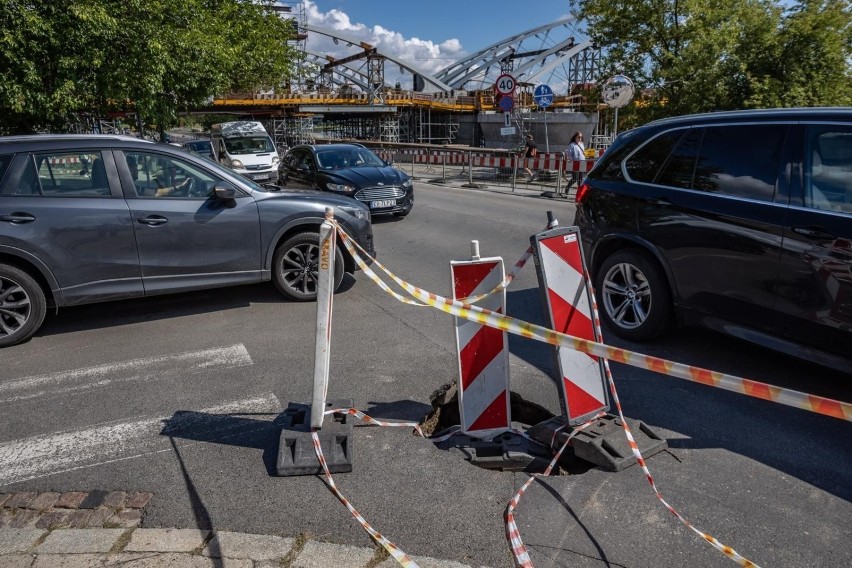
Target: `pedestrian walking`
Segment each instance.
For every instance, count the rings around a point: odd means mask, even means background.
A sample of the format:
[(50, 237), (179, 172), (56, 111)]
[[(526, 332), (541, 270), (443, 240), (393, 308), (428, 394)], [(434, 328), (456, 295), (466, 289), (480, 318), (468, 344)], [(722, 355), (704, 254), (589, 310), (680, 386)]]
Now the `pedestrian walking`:
[[(568, 158), (572, 161), (585, 161), (585, 147), (583, 141), (583, 136), (581, 132), (578, 131), (574, 133), (568, 146)], [(573, 175), (573, 181), (578, 187), (582, 182), (583, 177), (581, 172), (575, 172)]]
[[(531, 134), (526, 135), (526, 143), (524, 153), (524, 158), (529, 158), (534, 157), (538, 155), (538, 149), (535, 143)], [(528, 181), (533, 181), (536, 177), (529, 167), (528, 168), (525, 164), (524, 169), (528, 177)]]

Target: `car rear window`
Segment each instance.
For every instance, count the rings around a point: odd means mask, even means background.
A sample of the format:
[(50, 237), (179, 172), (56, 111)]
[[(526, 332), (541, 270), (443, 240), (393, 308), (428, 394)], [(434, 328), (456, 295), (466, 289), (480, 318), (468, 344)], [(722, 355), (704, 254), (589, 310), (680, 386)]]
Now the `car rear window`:
[(702, 130), (691, 128), (672, 152), (656, 179), (656, 183), (668, 186), (687, 189), (691, 189), (694, 171), (702, 136)]

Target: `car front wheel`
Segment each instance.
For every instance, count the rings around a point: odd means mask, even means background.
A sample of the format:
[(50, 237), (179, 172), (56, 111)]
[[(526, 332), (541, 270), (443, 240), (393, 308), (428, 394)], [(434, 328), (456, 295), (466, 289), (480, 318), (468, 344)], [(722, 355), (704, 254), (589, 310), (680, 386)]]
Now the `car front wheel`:
[(15, 345), (28, 339), (40, 328), (46, 313), (46, 300), (43, 291), (36, 281), (27, 273), (13, 266), (0, 264), (0, 347)]
[[(319, 258), (320, 248), (319, 233), (306, 232), (294, 235), (289, 238), (278, 247), (273, 258), (273, 274), (274, 282), (279, 292), (288, 298), (297, 301), (314, 301), (317, 296)], [(336, 246), (334, 284), (335, 291), (342, 281), (344, 272), (344, 261), (340, 248)]]
[(616, 335), (626, 339), (641, 341), (650, 340), (664, 333), (670, 327), (672, 308), (671, 293), (665, 277), (658, 263), (646, 254), (635, 250), (623, 250), (615, 253), (605, 259), (597, 273), (596, 284), (596, 295), (601, 306), (601, 316)]

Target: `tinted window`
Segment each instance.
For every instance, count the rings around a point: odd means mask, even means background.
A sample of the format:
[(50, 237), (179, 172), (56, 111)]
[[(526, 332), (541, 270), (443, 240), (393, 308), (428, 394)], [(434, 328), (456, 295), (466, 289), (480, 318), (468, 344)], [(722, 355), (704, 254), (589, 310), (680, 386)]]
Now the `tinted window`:
[(676, 130), (661, 134), (647, 143), (627, 160), (626, 166), (627, 172), (631, 179), (642, 182), (653, 182), (658, 172), (684, 133), (684, 130)]
[(688, 189), (692, 188), (692, 179), (701, 139), (702, 131), (698, 129), (691, 129), (683, 137), (656, 178), (656, 183), (668, 186)]
[(706, 127), (702, 140), (693, 183), (693, 189), (766, 201), (773, 201), (776, 182), (780, 167), (780, 156), (787, 127), (783, 125), (738, 125), (730, 126)]
[(13, 156), (11, 153), (7, 155), (0, 155), (0, 183), (1, 183), (10, 164)]
[[(625, 133), (620, 136), (613, 145), (607, 149), (594, 171), (594, 178), (613, 180), (623, 180), (623, 172), (621, 166), (622, 160), (640, 144), (641, 138), (632, 133)], [(620, 139), (625, 136), (624, 140)]]
[[(100, 151), (87, 151), (36, 154), (22, 176), (15, 194), (41, 194), (45, 196), (110, 196), (110, 190), (104, 162)], [(33, 172), (37, 174), (33, 180)]]
[(852, 127), (844, 126), (826, 126), (808, 126), (806, 139), (804, 164), (805, 184), (804, 203), (806, 207), (852, 213)]

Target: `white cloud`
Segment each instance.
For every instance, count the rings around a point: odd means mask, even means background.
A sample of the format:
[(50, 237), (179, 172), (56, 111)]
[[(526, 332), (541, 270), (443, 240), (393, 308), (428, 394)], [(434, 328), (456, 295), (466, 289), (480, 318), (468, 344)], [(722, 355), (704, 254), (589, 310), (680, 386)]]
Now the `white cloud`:
[[(380, 53), (393, 56), (426, 73), (432, 74), (465, 56), (466, 52), (458, 39), (450, 39), (439, 43), (414, 37), (409, 39), (399, 33), (377, 24), (372, 26), (357, 22), (353, 23), (347, 14), (337, 9), (322, 12), (312, 0), (304, 0), (306, 20), (308, 24), (333, 30), (341, 35), (369, 44), (377, 48)], [(309, 33), (306, 42), (307, 49), (312, 52), (340, 58), (360, 52), (360, 48), (348, 47), (341, 41), (336, 46), (331, 38), (318, 34)], [(411, 88), (412, 76), (408, 73), (400, 74), (399, 67), (391, 62), (386, 62), (385, 67), (386, 82), (392, 84), (399, 80), (404, 88)]]

